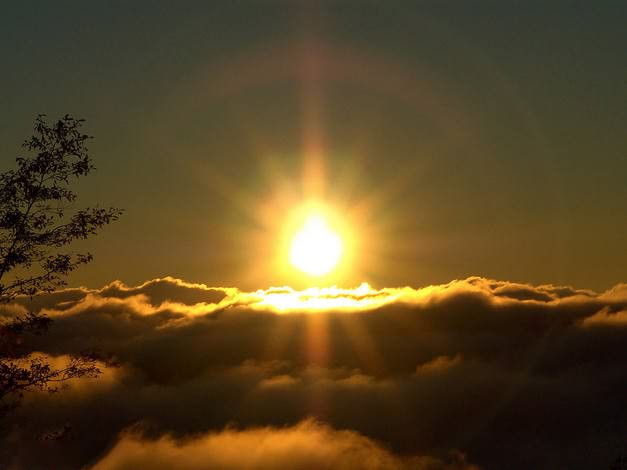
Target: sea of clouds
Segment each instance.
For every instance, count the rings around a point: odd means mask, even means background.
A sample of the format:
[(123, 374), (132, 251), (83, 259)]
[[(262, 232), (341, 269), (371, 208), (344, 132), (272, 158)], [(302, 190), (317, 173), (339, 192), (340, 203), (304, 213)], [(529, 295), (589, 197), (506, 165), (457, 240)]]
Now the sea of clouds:
[[(11, 416), (0, 447), (0, 462), (8, 469), (223, 469), (353, 469), (571, 469), (605, 468), (627, 449), (627, 284), (622, 284), (602, 293), (562, 286), (537, 286), (475, 277), (423, 288), (371, 288), (311, 290), (299, 293), (285, 287), (247, 293), (234, 288), (213, 288), (172, 278), (155, 279), (134, 287), (116, 281), (100, 289), (73, 288), (18, 301), (0, 311), (5, 318), (29, 310), (44, 312), (55, 321), (48, 334), (27, 339), (29, 349), (60, 363), (69, 355), (94, 347), (114, 356), (120, 367), (106, 368), (100, 378), (72, 381), (67, 389), (55, 394), (31, 393)], [(43, 433), (65, 428), (59, 439), (41, 439)]]

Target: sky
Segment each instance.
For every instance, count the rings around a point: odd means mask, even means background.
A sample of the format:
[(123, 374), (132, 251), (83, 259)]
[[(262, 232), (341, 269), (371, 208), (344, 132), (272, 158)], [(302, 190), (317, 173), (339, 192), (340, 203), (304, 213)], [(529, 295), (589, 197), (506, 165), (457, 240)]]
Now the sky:
[[(354, 269), (334, 281), (345, 286), (427, 285), (475, 275), (533, 283), (554, 283), (603, 290), (624, 279), (627, 194), (625, 53), (627, 8), (621, 1), (481, 2), (442, 1), (394, 2), (189, 2), (183, 6), (168, 2), (110, 2), (99, 4), (16, 2), (3, 6), (0, 133), (1, 169), (9, 169), (38, 112), (55, 119), (66, 113), (87, 119), (86, 131), (95, 137), (89, 148), (99, 171), (79, 185), (82, 204), (116, 205), (126, 210), (124, 217), (86, 245), (97, 261), (76, 273), (69, 283), (97, 287), (118, 278), (132, 284), (168, 275), (203, 283), (253, 289), (299, 282), (273, 268), (267, 261), (278, 248), (277, 228), (286, 208), (275, 203), (287, 191), (292, 196), (288, 205), (297, 206), (304, 192), (303, 175), (314, 152), (322, 167), (322, 198), (347, 218), (361, 209), (361, 218), (352, 224), (363, 243), (353, 258)], [(268, 204), (276, 209), (258, 219)]]
[[(112, 361), (99, 363), (99, 377), (68, 380), (59, 392), (26, 391), (19, 407), (0, 417), (0, 470), (250, 469), (502, 470), (608, 468), (627, 453), (627, 348), (627, 131), (627, 3), (622, 1), (422, 1), (134, 1), (82, 2), (6, 1), (0, 12), (0, 173), (11, 169), (40, 112), (53, 121), (67, 114), (82, 118), (97, 171), (71, 184), (79, 196), (74, 208), (99, 205), (124, 208), (121, 218), (73, 248), (92, 252), (94, 260), (69, 275), (67, 287), (0, 302), (0, 332), (18, 352), (7, 358), (0, 343), (0, 366), (33, 360), (59, 368), (84, 351), (96, 349)], [(53, 321), (45, 335), (28, 335), (4, 326), (27, 312), (46, 315)]]

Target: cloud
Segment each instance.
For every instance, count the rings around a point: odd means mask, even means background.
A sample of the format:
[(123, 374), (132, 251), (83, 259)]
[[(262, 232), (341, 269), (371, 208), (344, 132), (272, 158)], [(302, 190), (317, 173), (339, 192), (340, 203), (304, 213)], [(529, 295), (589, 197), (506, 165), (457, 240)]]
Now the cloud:
[[(50, 314), (55, 321), (48, 335), (27, 339), (32, 350), (57, 357), (96, 347), (115, 355), (122, 367), (97, 386), (86, 386), (75, 392), (32, 396), (14, 418), (12, 430), (0, 444), (0, 460), (17, 469), (80, 468), (137, 450), (138, 455), (176, 454), (178, 448), (208, 449), (227, 436), (240, 443), (254, 436), (302, 435), (304, 429), (333, 441), (349, 432), (351, 443), (368, 441), (391, 462), (415, 463), (404, 456), (421, 456), (421, 462), (446, 462), (447, 454), (458, 449), (480, 468), (553, 469), (603, 468), (624, 451), (624, 437), (627, 433), (627, 376), (625, 372), (627, 287), (624, 283), (602, 293), (562, 286), (537, 286), (475, 277), (420, 289), (406, 287), (375, 289), (365, 284), (355, 289), (326, 288), (296, 291), (285, 286), (252, 292), (192, 284), (171, 278), (157, 279), (132, 288), (117, 281), (101, 289), (70, 289), (3, 306), (3, 317), (14, 315), (29, 306)], [(75, 438), (56, 442), (54, 448), (31, 437), (71, 422)], [(122, 433), (141, 422), (142, 436)]]
[(457, 355), (453, 357), (446, 356), (442, 355), (444, 356), (439, 356), (432, 360), (423, 364), (419, 364), (416, 369), (416, 374), (420, 375), (423, 374), (434, 374), (446, 372), (447, 370), (460, 364), (462, 360), (461, 355)]
[(624, 309), (613, 313), (609, 308), (605, 307), (598, 312), (591, 316), (587, 317), (581, 322), (584, 327), (605, 326), (608, 327), (627, 327), (627, 310)]
[[(90, 376), (83, 378), (74, 378), (53, 384), (51, 384), (53, 388), (64, 393), (67, 399), (80, 399), (81, 395), (92, 393), (99, 391), (107, 391), (117, 384), (126, 372), (123, 368), (109, 367), (101, 361), (95, 361), (93, 365), (97, 368), (99, 372), (97, 376)], [(28, 368), (31, 361), (34, 360), (50, 365), (53, 369), (61, 370), (67, 367), (71, 362), (72, 358), (67, 355), (55, 356), (37, 352), (22, 358), (11, 361), (19, 366)], [(38, 390), (34, 393), (26, 395), (27, 406), (31, 402), (41, 399), (47, 392)]]
[(114, 281), (100, 289), (89, 289), (84, 287), (63, 289), (31, 298), (26, 296), (18, 298), (14, 305), (34, 311), (49, 310), (64, 312), (71, 309), (75, 312), (88, 307), (95, 303), (122, 301), (145, 301), (146, 313), (154, 313), (162, 305), (184, 305), (189, 306), (202, 304), (206, 305), (219, 302), (229, 294), (237, 290), (232, 288), (212, 288), (203, 284), (191, 283), (171, 277), (166, 277), (147, 281), (138, 286), (128, 286), (120, 281)]
[(264, 379), (259, 383), (259, 388), (289, 387), (298, 383), (298, 379), (296, 379), (289, 375), (283, 374)]
[(476, 466), (466, 464), (464, 458), (458, 456), (449, 462), (427, 457), (401, 457), (393, 454), (377, 443), (353, 431), (339, 431), (310, 419), (293, 426), (282, 428), (255, 428), (244, 430), (227, 429), (217, 433), (211, 433), (182, 440), (167, 435), (154, 440), (147, 440), (132, 433), (125, 433), (116, 444), (91, 470), (123, 470), (141, 468), (160, 469), (201, 470), (209, 468), (232, 469), (269, 470), (278, 468), (346, 470), (358, 468), (366, 470), (400, 470), (404, 469), (427, 470), (477, 470)]

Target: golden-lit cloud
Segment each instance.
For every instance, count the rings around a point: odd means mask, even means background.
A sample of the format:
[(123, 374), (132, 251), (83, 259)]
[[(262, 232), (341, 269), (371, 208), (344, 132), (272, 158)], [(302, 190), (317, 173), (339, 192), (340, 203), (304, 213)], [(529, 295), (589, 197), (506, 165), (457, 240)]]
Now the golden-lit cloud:
[(416, 374), (436, 374), (447, 370), (458, 365), (463, 361), (460, 355), (457, 355), (453, 357), (445, 356), (439, 356), (432, 360), (423, 364), (419, 364), (416, 368)]
[(455, 454), (446, 462), (431, 457), (403, 457), (393, 454), (376, 442), (352, 431), (335, 429), (312, 420), (307, 420), (293, 426), (280, 428), (255, 428), (244, 430), (229, 429), (181, 440), (166, 435), (155, 440), (145, 439), (131, 432), (124, 433), (116, 445), (90, 470), (127, 470), (140, 468), (161, 469), (202, 470), (213, 468), (225, 470), (247, 469), (252, 470), (270, 470), (278, 468), (287, 468), (296, 470), (315, 469), (344, 470), (360, 469), (369, 470), (479, 470), (476, 466), (467, 464), (463, 455)]
[[(93, 365), (99, 370), (98, 375), (92, 375), (82, 378), (73, 378), (57, 383), (50, 383), (54, 390), (62, 391), (69, 398), (80, 398), (81, 395), (106, 391), (117, 384), (124, 376), (127, 373), (123, 367), (108, 367), (103, 361), (95, 361)], [(66, 354), (62, 355), (52, 355), (39, 352), (34, 352), (25, 357), (11, 361), (20, 367), (28, 368), (31, 361), (41, 361), (41, 363), (50, 365), (52, 369), (61, 370), (65, 369), (71, 363), (72, 357)], [(34, 394), (26, 394), (27, 407), (30, 402), (55, 397), (51, 395), (46, 396), (49, 392), (41, 390), (36, 390)]]
[[(157, 279), (132, 287), (117, 281), (100, 289), (67, 289), (0, 307), (0, 316), (7, 318), (29, 308), (45, 312), (55, 319), (50, 332), (25, 342), (33, 351), (57, 359), (94, 347), (115, 355), (121, 367), (100, 380), (76, 384), (67, 393), (27, 395), (20, 428), (0, 444), (0, 459), (16, 469), (81, 468), (87, 465), (128, 465), (160, 454), (164, 462), (179, 457), (182, 448), (199, 459), (228, 458), (216, 452), (228, 438), (234, 449), (267, 435), (270, 444), (279, 436), (302, 436), (306, 429), (321, 446), (315, 458), (352, 462), (351, 454), (330, 445), (350, 433), (350, 445), (360, 442), (401, 468), (417, 455), (421, 462), (447, 462), (447, 454), (459, 450), (480, 468), (540, 469), (549, 458), (555, 470), (573, 468), (568, 455), (578, 456), (577, 466), (614, 458), (626, 430), (624, 353), (627, 340), (624, 315), (627, 304), (627, 285), (622, 284), (602, 293), (565, 286), (540, 286), (475, 277), (423, 288), (401, 287), (376, 288), (364, 283), (354, 288), (327, 287), (299, 290), (284, 286), (252, 291), (188, 283), (172, 278)], [(28, 438), (64, 426), (65, 421), (72, 423), (74, 438), (55, 442), (55, 450), (43, 452), (43, 443)], [(257, 449), (268, 462), (278, 458), (279, 446)], [(306, 447), (295, 447), (289, 453), (297, 466)], [(141, 424), (141, 436), (121, 432)], [(598, 449), (587, 458), (580, 457), (580, 448)], [(576, 422), (564, 429), (563, 422)]]
[(609, 308), (605, 307), (598, 312), (591, 316), (587, 317), (581, 322), (584, 327), (605, 326), (610, 327), (627, 327), (627, 309), (620, 310), (622, 311), (611, 312)]
[(409, 287), (376, 289), (364, 282), (356, 288), (324, 287), (313, 287), (297, 290), (287, 286), (270, 288), (247, 292), (235, 288), (209, 287), (203, 284), (193, 284), (169, 277), (146, 282), (138, 287), (128, 287), (118, 280), (100, 289), (67, 289), (30, 300), (25, 298), (2, 308), (5, 313), (24, 311), (24, 306), (39, 308), (46, 314), (75, 314), (91, 309), (112, 308), (125, 308), (147, 315), (169, 312), (187, 315), (209, 314), (229, 308), (246, 307), (257, 310), (279, 313), (296, 313), (329, 311), (364, 312), (396, 303), (425, 307), (438, 304), (458, 295), (469, 295), (494, 305), (533, 305), (551, 307), (568, 304), (595, 304), (627, 302), (627, 285), (621, 284), (605, 292), (598, 294), (593, 291), (556, 286), (538, 286), (473, 277), (440, 285), (434, 285), (416, 289)]

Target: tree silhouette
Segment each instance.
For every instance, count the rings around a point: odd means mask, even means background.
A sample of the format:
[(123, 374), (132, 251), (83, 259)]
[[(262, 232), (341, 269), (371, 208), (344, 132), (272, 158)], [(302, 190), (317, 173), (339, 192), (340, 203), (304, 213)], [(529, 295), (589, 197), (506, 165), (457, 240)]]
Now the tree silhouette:
[[(22, 144), (29, 156), (16, 157), (17, 168), (0, 174), (0, 305), (43, 292), (50, 292), (66, 285), (65, 277), (79, 266), (92, 260), (91, 253), (76, 253), (64, 250), (75, 240), (88, 238), (119, 217), (122, 211), (116, 207), (74, 209), (77, 196), (69, 186), (79, 178), (88, 175), (94, 168), (86, 143), (91, 137), (81, 132), (83, 119), (76, 119), (67, 115), (53, 124), (48, 124), (42, 114), (35, 119), (33, 135)], [(59, 383), (74, 378), (99, 375), (98, 354), (90, 351), (71, 356), (64, 367), (54, 367), (44, 356), (31, 354), (25, 343), (26, 336), (46, 333), (52, 320), (36, 311), (0, 320), (0, 416), (19, 404), (24, 391), (35, 389), (53, 392), (58, 389)]]

